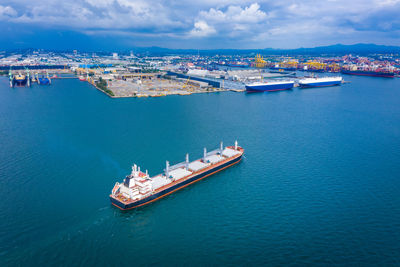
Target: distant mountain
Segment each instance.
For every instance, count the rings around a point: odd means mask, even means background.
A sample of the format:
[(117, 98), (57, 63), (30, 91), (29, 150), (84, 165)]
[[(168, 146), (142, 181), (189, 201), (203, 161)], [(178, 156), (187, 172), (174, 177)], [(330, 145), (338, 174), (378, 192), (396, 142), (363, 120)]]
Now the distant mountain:
[[(368, 44), (360, 43), (358, 44), (348, 45), (338, 44), (327, 46), (322, 46), (311, 48), (303, 48), (284, 50), (279, 51), (284, 53), (301, 54), (357, 54), (372, 54), (376, 53), (381, 54), (386, 54), (391, 53), (395, 54), (400, 53), (400, 46), (388, 46), (384, 45)], [(264, 50), (269, 50), (268, 48)], [(277, 50), (274, 51), (277, 52)]]
[(359, 44), (348, 45), (338, 44), (326, 46), (322, 46), (311, 48), (283, 49), (268, 48), (262, 49), (212, 49), (208, 50), (186, 49), (171, 49), (159, 47), (136, 47), (131, 49), (136, 53), (157, 54), (161, 55), (170, 54), (196, 54), (198, 53), (202, 55), (207, 54), (207, 55), (218, 54), (253, 54), (258, 53), (280, 55), (290, 54), (297, 55), (324, 55), (322, 54), (331, 55), (354, 54), (360, 55), (375, 54), (400, 54), (400, 46), (391, 46), (359, 43)]
[[(129, 49), (121, 50), (118, 53), (125, 54), (129, 54), (130, 51), (144, 55), (149, 55), (154, 56), (161, 55), (187, 54), (214, 55), (218, 54), (223, 55), (250, 55), (258, 53), (264, 54), (275, 55), (336, 55), (353, 54), (357, 55), (378, 54), (400, 54), (400, 46), (391, 46), (371, 44), (360, 43), (358, 44), (348, 45), (338, 44), (326, 46), (321, 46), (310, 48), (284, 49), (267, 48), (261, 49), (211, 49), (207, 50), (189, 49), (172, 49), (154, 46), (150, 47), (133, 47)], [(115, 51), (105, 51), (101, 52), (97, 51), (80, 51), (83, 52), (98, 52), (101, 54), (107, 54), (118, 51), (116, 48)], [(8, 52), (20, 52), (24, 51), (26, 52), (34, 50), (32, 49), (15, 49)], [(66, 52), (66, 50), (60, 51), (57, 52)]]

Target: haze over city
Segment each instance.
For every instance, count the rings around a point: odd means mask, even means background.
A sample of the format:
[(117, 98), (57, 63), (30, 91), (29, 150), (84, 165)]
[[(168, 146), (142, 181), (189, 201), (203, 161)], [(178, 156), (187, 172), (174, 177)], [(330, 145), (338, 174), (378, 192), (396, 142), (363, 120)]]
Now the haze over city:
[(195, 2), (155, 0), (151, 1), (137, 0), (105, 0), (63, 1), (41, 0), (33, 2), (24, 0), (2, 0), (0, 6), (0, 20), (3, 29), (0, 41), (3, 49), (20, 48), (71, 49), (128, 49), (134, 47), (156, 46), (169, 48), (200, 49), (231, 48), (239, 49), (258, 48), (285, 48), (311, 47), (341, 43), (345, 44), (364, 43), (373, 43), (387, 45), (400, 45), (400, 19), (398, 15), (400, 10), (400, 0), (361, 0), (349, 1), (341, 0), (319, 1), (311, 0), (295, 1), (268, 1), (226, 0), (218, 1), (208, 0)]

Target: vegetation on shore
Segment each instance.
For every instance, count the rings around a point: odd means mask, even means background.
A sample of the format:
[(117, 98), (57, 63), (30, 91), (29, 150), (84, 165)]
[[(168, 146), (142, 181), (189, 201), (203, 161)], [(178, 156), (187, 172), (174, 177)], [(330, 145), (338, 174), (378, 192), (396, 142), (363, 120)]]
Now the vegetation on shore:
[(104, 92), (111, 96), (114, 96), (114, 94), (111, 90), (107, 88), (107, 81), (103, 79), (102, 78), (101, 76), (99, 79), (100, 80), (96, 82), (96, 87), (103, 91)]

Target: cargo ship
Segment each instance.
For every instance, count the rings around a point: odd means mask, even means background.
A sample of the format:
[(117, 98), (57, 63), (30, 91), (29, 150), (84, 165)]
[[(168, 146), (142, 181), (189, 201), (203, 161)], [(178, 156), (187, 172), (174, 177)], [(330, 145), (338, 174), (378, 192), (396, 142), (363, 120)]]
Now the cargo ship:
[(381, 70), (349, 70), (343, 69), (341, 72), (341, 73), (350, 75), (369, 76), (380, 77), (393, 78), (395, 77), (395, 73), (391, 71)]
[(13, 82), (12, 80), (13, 86), (24, 86), (26, 85), (28, 81), (28, 77), (27, 76), (20, 73), (18, 74), (13, 77)]
[(340, 85), (342, 83), (343, 79), (343, 78), (339, 76), (337, 77), (315, 77), (307, 78), (299, 80), (299, 86), (304, 88), (311, 87), (323, 87)]
[(272, 81), (270, 82), (257, 82), (249, 84), (246, 84), (245, 87), (247, 92), (261, 92), (270, 91), (268, 92), (277, 91), (292, 89), (294, 86), (294, 81)]
[(202, 158), (189, 162), (189, 155), (186, 153), (186, 161), (170, 167), (167, 160), (164, 173), (150, 177), (147, 170), (143, 173), (137, 165), (133, 164), (131, 174), (127, 176), (121, 184), (117, 182), (114, 186), (110, 195), (111, 204), (122, 210), (128, 210), (149, 204), (185, 187), (229, 167), (238, 163), (242, 158), (244, 152), (243, 148), (239, 147), (236, 140), (234, 146), (228, 146), (224, 148), (222, 142), (219, 149), (209, 152), (204, 147), (204, 153)]

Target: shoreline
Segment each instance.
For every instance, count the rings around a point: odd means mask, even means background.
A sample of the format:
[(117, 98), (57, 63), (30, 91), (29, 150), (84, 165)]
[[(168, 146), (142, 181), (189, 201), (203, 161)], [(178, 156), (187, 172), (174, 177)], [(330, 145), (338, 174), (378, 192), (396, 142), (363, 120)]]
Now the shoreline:
[[(145, 94), (141, 95), (123, 96), (110, 95), (109, 93), (103, 90), (91, 82), (85, 81), (95, 87), (98, 90), (105, 94), (111, 98), (140, 98), (157, 97), (174, 96), (172, 95), (186, 96), (194, 94), (209, 93), (228, 92), (230, 91), (235, 92), (243, 92), (246, 90), (244, 89), (225, 89), (209, 91), (201, 91), (186, 93), (170, 93), (164, 94), (162, 93), (153, 95)], [(109, 90), (113, 91), (110, 89), (109, 89)]]

